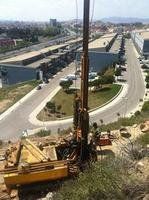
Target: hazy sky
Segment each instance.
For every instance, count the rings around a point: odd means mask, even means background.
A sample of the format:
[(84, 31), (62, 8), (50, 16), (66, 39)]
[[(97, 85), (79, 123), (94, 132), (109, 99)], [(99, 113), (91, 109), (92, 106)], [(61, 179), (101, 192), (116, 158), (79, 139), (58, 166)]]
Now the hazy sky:
[[(75, 5), (76, 0), (4, 0), (0, 0), (0, 19), (13, 20), (21, 20), (28, 21), (32, 20), (37, 21), (47, 21), (51, 18), (56, 18), (59, 20), (73, 19), (76, 18), (76, 3)], [(106, 17), (113, 16), (128, 17), (149, 18), (149, 0), (95, 0), (94, 20), (95, 19), (100, 19)], [(77, 0), (78, 1), (79, 9), (79, 18), (82, 18), (82, 10), (83, 0)], [(91, 6), (93, 1), (94, 0), (91, 0)]]

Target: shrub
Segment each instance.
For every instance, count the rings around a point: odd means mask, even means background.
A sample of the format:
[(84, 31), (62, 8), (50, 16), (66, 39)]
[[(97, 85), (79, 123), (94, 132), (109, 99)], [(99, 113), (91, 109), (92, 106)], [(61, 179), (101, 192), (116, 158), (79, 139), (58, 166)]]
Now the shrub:
[(146, 85), (146, 88), (149, 89), (149, 81)]
[(115, 199), (120, 200), (129, 199), (127, 195), (124, 191), (125, 186), (129, 184), (133, 185), (137, 182), (135, 179), (135, 181), (130, 178), (131, 175), (129, 173), (129, 181), (128, 178), (128, 171), (130, 167), (130, 162), (123, 159), (117, 158), (112, 158), (105, 159), (92, 165), (92, 166), (83, 173), (80, 173), (78, 178), (75, 180), (71, 180), (65, 183), (57, 194), (55, 195), (54, 200), (97, 200), (102, 199), (106, 200)]
[(64, 89), (63, 90), (67, 92), (72, 84), (73, 84), (73, 81), (71, 80), (67, 80), (69, 81), (64, 81), (60, 82), (60, 86)]
[(4, 145), (3, 144), (3, 141), (1, 139), (0, 141), (0, 146)]
[(149, 75), (147, 75), (145, 80), (148, 84), (149, 82)]
[(142, 111), (145, 112), (149, 111), (149, 101), (148, 101), (146, 102), (145, 102), (142, 108)]
[(42, 130), (39, 132), (35, 134), (39, 137), (45, 137), (51, 135), (51, 130), (45, 131), (46, 130)]
[(57, 110), (60, 111), (62, 107), (61, 105), (57, 105)]
[(137, 142), (143, 146), (147, 146), (145, 145), (149, 144), (149, 132), (146, 132), (146, 133), (140, 136), (137, 140)]
[(140, 111), (136, 111), (134, 115), (137, 116), (138, 116), (142, 113)]
[(55, 102), (54, 102), (48, 101), (50, 102), (47, 102), (46, 106), (50, 111), (51, 113), (55, 113), (56, 109), (56, 107)]

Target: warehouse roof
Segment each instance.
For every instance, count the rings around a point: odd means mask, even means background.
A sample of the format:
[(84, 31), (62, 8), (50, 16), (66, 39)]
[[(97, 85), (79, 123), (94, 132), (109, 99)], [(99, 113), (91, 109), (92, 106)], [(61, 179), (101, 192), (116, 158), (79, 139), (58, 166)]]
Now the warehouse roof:
[(149, 31), (145, 31), (147, 32), (141, 32), (140, 34), (144, 40), (145, 40), (149, 39)]
[(56, 45), (52, 46), (39, 50), (30, 52), (16, 56), (6, 59), (0, 61), (0, 63), (15, 62), (21, 62), (21, 61), (29, 59), (33, 57), (39, 56), (39, 55), (47, 53), (47, 52), (56, 50), (61, 48), (67, 46), (67, 44), (59, 44), (61, 45)]
[(149, 29), (139, 29), (141, 30), (137, 30), (133, 31), (134, 34), (138, 34), (145, 40), (149, 39)]
[(117, 33), (114, 33), (110, 34), (106, 34), (99, 38), (99, 39), (92, 41), (94, 42), (89, 43), (89, 49), (98, 48), (102, 48), (107, 46), (115, 36), (116, 34)]
[(75, 44), (77, 42), (82, 42), (84, 40), (82, 38), (79, 38), (72, 40), (65, 42), (70, 45), (71, 44)]

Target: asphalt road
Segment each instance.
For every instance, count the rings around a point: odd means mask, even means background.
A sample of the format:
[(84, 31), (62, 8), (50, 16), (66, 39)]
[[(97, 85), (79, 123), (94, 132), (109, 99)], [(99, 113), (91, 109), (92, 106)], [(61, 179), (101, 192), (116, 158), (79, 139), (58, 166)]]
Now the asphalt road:
[(0, 121), (0, 138), (4, 138), (5, 139), (10, 138), (14, 138), (19, 136), (22, 135), (22, 132), (27, 129), (31, 129), (36, 128), (34, 125), (30, 124), (30, 123), (28, 120), (29, 115), (33, 112), (36, 107), (59, 85), (59, 79), (66, 76), (66, 75), (71, 73), (74, 72), (75, 68), (74, 64), (71, 64), (70, 67), (65, 68), (63, 71), (58, 73), (54, 78), (50, 80), (49, 84), (45, 85), (41, 90), (39, 90), (23, 103), (20, 103), (20, 106), (5, 118), (4, 119)]
[[(118, 118), (117, 113), (120, 113), (121, 117), (135, 109), (139, 102), (139, 100), (143, 98), (145, 92), (145, 88), (143, 79), (140, 68), (140, 65), (136, 57), (133, 44), (132, 44), (131, 40), (126, 43), (127, 66), (128, 64), (127, 71), (123, 75), (124, 79), (126, 79), (128, 86), (129, 84), (128, 92), (124, 98), (119, 99), (119, 101), (112, 107), (107, 108), (106, 110), (99, 113), (91, 117), (90, 120), (91, 122), (95, 121), (100, 123), (100, 119), (103, 119), (104, 123), (114, 122)], [(7, 116), (4, 120), (0, 121), (0, 138), (8, 139), (17, 137), (22, 135), (23, 130), (28, 129), (32, 129), (37, 128), (28, 121), (28, 117), (39, 104), (58, 86), (60, 78), (74, 71), (74, 64), (70, 68), (66, 68), (63, 72), (61, 72), (47, 85), (41, 90), (36, 92), (35, 94), (22, 104), (14, 112)], [(71, 124), (70, 122), (66, 123), (61, 122), (56, 124), (54, 123), (47, 127), (54, 132), (56, 132), (58, 128), (62, 129), (70, 126)]]
[[(140, 99), (143, 99), (145, 91), (144, 81), (141, 72), (140, 65), (135, 53), (134, 46), (131, 40), (126, 41), (126, 49), (127, 67), (127, 71), (123, 73), (123, 78), (126, 82), (124, 83), (128, 84), (128, 91), (126, 95), (122, 98), (113, 106), (108, 108), (104, 111), (102, 111), (97, 114), (90, 117), (90, 121), (100, 123), (100, 119), (101, 119), (105, 122), (103, 123), (108, 123), (116, 121), (118, 118), (117, 112), (118, 113), (123, 117), (127, 115), (125, 114), (131, 113), (138, 105), (140, 101)], [(56, 132), (57, 128), (63, 129), (68, 127), (71, 126), (71, 123), (66, 123), (66, 124), (61, 122), (56, 125), (54, 124), (47, 127), (52, 130), (54, 131), (52, 132)]]

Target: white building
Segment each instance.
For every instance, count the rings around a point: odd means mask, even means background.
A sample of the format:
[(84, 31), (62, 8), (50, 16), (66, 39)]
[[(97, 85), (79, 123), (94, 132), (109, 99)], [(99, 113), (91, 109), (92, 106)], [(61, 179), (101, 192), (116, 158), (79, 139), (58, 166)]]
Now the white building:
[(145, 58), (148, 58), (149, 56), (149, 30), (135, 30), (137, 31), (132, 31), (131, 36), (134, 43), (138, 51), (141, 55), (145, 56)]

